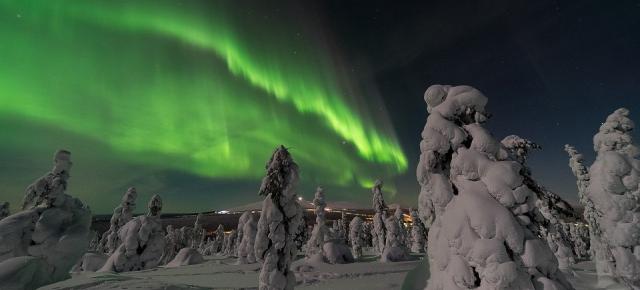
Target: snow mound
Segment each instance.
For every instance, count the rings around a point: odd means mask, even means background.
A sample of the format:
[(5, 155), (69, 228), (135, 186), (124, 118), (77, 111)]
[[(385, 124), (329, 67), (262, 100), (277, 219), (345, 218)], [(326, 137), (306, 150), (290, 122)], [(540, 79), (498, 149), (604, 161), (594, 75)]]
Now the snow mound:
[(174, 259), (165, 266), (169, 268), (182, 266), (199, 264), (205, 261), (202, 255), (195, 249), (188, 247), (189, 248), (184, 248), (180, 250)]

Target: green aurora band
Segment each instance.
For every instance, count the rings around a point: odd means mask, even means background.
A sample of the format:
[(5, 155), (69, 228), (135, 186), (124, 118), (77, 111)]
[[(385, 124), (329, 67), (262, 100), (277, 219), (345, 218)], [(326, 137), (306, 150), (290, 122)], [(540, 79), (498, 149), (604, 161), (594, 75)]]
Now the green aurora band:
[[(297, 22), (283, 19), (264, 19), (233, 5), (219, 1), (181, 3), (160, 1), (0, 1), (0, 32), (4, 36), (0, 46), (0, 129), (6, 132), (18, 122), (27, 122), (73, 134), (94, 142), (103, 143), (117, 153), (117, 159), (160, 169), (176, 170), (217, 179), (258, 179), (263, 173), (263, 165), (271, 150), (278, 144), (290, 146), (304, 173), (312, 182), (345, 186), (356, 184), (369, 187), (375, 177), (391, 177), (407, 170), (407, 161), (385, 114), (373, 115), (367, 101), (354, 97), (347, 77), (339, 74), (336, 61), (327, 53), (328, 49), (312, 37), (305, 37), (309, 29)], [(25, 146), (58, 144), (72, 148), (80, 144), (67, 144), (63, 141), (45, 142), (27, 133), (1, 134), (3, 155)]]

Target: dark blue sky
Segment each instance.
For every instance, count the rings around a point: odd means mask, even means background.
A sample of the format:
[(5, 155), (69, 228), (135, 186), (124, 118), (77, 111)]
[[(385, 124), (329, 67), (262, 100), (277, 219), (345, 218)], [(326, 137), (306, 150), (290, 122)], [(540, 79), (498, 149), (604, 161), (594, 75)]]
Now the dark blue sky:
[[(489, 97), (488, 110), (494, 115), (487, 125), (498, 139), (513, 133), (542, 144), (543, 150), (532, 154), (530, 161), (534, 176), (546, 186), (572, 201), (576, 199), (575, 180), (567, 165), (568, 159), (562, 147), (566, 143), (574, 144), (591, 162), (593, 158), (592, 138), (602, 121), (616, 108), (623, 107), (630, 109), (634, 120), (640, 120), (640, 1), (543, 1), (443, 1), (397, 2), (381, 1), (374, 3), (336, 1), (326, 6), (332, 28), (339, 36), (348, 52), (348, 57), (364, 83), (374, 84), (381, 92), (404, 148), (412, 162), (410, 168), (415, 168), (419, 139), (427, 114), (421, 95), (430, 84), (469, 84), (479, 89)], [(401, 178), (400, 190), (407, 199), (417, 195), (418, 186), (412, 170)]]

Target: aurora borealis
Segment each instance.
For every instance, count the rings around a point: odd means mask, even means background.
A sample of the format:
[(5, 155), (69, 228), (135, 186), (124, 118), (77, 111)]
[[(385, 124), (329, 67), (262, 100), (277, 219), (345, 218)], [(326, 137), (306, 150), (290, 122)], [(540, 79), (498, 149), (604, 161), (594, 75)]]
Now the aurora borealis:
[(415, 207), (419, 189), (415, 175), (421, 133), (427, 114), (422, 94), (430, 84), (472, 85), (489, 97), (488, 110), (493, 116), (487, 126), (498, 140), (513, 133), (536, 142), (544, 148), (528, 158), (534, 178), (569, 201), (576, 200), (576, 185), (562, 148), (567, 142), (576, 146), (589, 161), (594, 158), (591, 140), (601, 122), (613, 109), (628, 107), (635, 121), (640, 112), (638, 66), (640, 5), (633, 1), (619, 1), (603, 4), (596, 1), (404, 1), (188, 0), (0, 0), (0, 201), (8, 200), (14, 210), (28, 184), (50, 169), (52, 153), (59, 148), (70, 149), (74, 163), (69, 192), (87, 202), (96, 213), (109, 213), (129, 186), (137, 186), (140, 206), (153, 194), (160, 194), (165, 202), (165, 212), (190, 212), (224, 208), (258, 201), (257, 190), (268, 157), (277, 145), (287, 145), (301, 170), (300, 195), (310, 199), (317, 185), (323, 185), (328, 199), (370, 204), (370, 185), (375, 178), (383, 178), (386, 201)]
[[(11, 155), (15, 166), (37, 153), (46, 156), (58, 146), (71, 149), (75, 165), (71, 192), (84, 199), (99, 212), (109, 211), (112, 206), (101, 202), (117, 200), (127, 186), (136, 186), (134, 179), (149, 179), (140, 175), (168, 172), (214, 181), (209, 189), (200, 188), (200, 195), (225, 194), (215, 187), (215, 181), (234, 180), (249, 182), (259, 180), (268, 155), (278, 143), (287, 145), (301, 167), (307, 184), (323, 184), (352, 189), (370, 185), (375, 178), (393, 176), (407, 171), (407, 160), (390, 126), (387, 114), (375, 108), (376, 99), (361, 95), (341, 70), (339, 61), (326, 44), (308, 36), (315, 28), (300, 19), (270, 19), (265, 23), (232, 2), (122, 1), (4, 1), (0, 2), (0, 34), (12, 41), (0, 43), (0, 110), (3, 154)], [(1, 190), (15, 206), (27, 184), (3, 179)], [(160, 191), (169, 188), (179, 197), (181, 187), (161, 180), (158, 185), (143, 189)], [(28, 160), (39, 170), (27, 170), (35, 179), (49, 164), (47, 160)], [(116, 168), (131, 166), (141, 171), (102, 169), (105, 174), (86, 173), (116, 164)], [(216, 205), (196, 204), (195, 210), (211, 209)], [(11, 164), (5, 164), (2, 171), (11, 171)], [(37, 136), (43, 130), (54, 136)], [(178, 205), (174, 210), (186, 210)]]

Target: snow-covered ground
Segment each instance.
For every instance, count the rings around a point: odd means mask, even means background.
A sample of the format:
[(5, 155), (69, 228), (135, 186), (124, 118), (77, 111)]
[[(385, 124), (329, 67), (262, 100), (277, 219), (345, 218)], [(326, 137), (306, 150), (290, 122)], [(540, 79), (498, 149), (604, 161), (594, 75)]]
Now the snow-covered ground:
[[(90, 273), (74, 274), (70, 279), (39, 288), (43, 290), (100, 289), (195, 289), (258, 289), (258, 277), (261, 263), (236, 265), (236, 258), (229, 258), (218, 256), (209, 256), (204, 263), (174, 268), (158, 268), (147, 270), (122, 273)], [(408, 272), (416, 268), (422, 261), (420, 256), (416, 256), (417, 260), (404, 262), (390, 263), (380, 263), (373, 255), (365, 255), (359, 262), (350, 264), (322, 264), (309, 267), (300, 267), (304, 260), (300, 259), (293, 263), (292, 269), (301, 269), (296, 274), (297, 282), (296, 289), (401, 289)]]
[[(252, 264), (236, 265), (236, 258), (229, 258), (217, 256), (206, 257), (206, 261), (201, 264), (171, 268), (157, 268), (149, 270), (129, 272), (117, 274), (105, 273), (92, 273), (74, 274), (71, 279), (63, 281), (40, 288), (42, 290), (52, 290), (91, 289), (95, 290), (112, 289), (157, 289), (168, 290), (191, 289), (256, 289), (258, 285), (258, 276), (260, 264)], [(373, 255), (366, 255), (359, 262), (351, 264), (327, 264), (315, 265), (312, 269), (301, 267), (303, 259), (294, 262), (292, 268), (298, 270), (296, 274), (297, 282), (296, 289), (345, 289), (349, 290), (368, 289), (423, 289), (427, 279), (428, 263), (416, 256), (417, 260), (392, 263), (380, 263)], [(600, 289), (621, 290), (626, 288), (620, 285), (613, 285), (606, 288), (596, 287), (596, 279), (594, 266), (592, 262), (583, 262), (574, 266), (574, 275), (568, 277), (575, 288), (581, 290)]]

